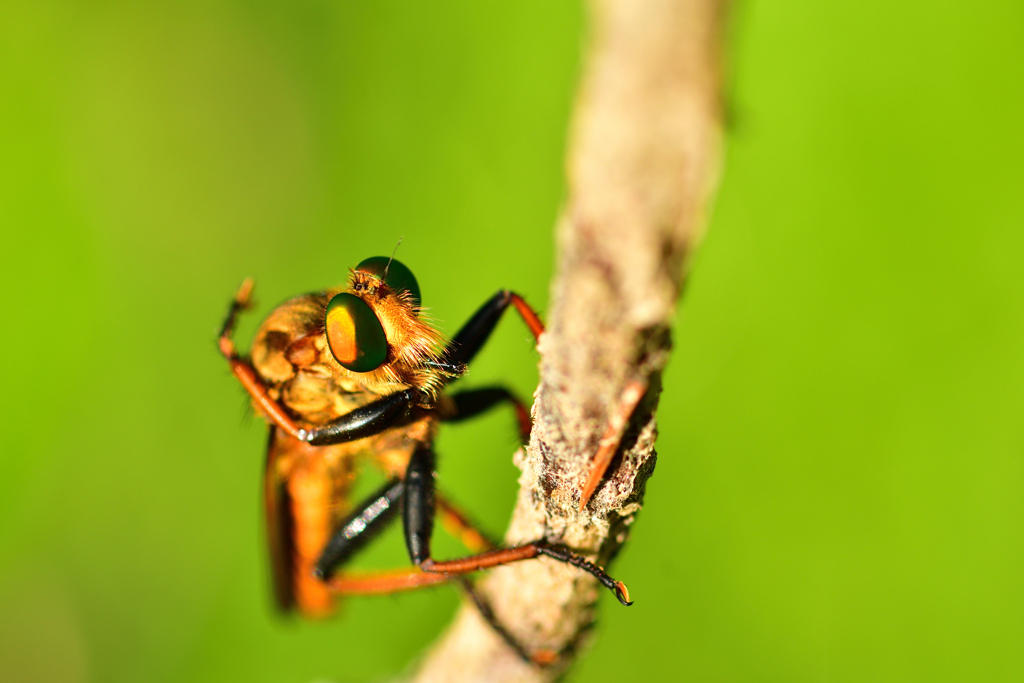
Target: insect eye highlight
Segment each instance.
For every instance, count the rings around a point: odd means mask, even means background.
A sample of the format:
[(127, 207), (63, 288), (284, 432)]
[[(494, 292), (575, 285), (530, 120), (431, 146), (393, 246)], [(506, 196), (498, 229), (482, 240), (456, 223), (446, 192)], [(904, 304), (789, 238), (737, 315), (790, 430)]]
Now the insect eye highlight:
[(369, 372), (381, 366), (387, 358), (388, 344), (384, 329), (371, 307), (364, 301), (351, 293), (343, 292), (334, 296), (327, 305), (325, 324), (328, 344), (332, 354), (342, 366), (354, 372)]
[(417, 280), (409, 268), (399, 261), (382, 256), (368, 258), (358, 264), (355, 270), (371, 274), (383, 280), (388, 287), (395, 291), (408, 291), (414, 306), (419, 307), (421, 303), (421, 294)]

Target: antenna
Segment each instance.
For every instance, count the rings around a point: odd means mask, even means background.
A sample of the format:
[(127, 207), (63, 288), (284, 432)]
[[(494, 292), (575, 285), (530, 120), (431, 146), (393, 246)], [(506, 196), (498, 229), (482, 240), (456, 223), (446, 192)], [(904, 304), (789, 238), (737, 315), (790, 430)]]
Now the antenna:
[(399, 237), (399, 239), (387, 264), (384, 270), (383, 278), (386, 279), (389, 268), (399, 247), (404, 239), (404, 235)]

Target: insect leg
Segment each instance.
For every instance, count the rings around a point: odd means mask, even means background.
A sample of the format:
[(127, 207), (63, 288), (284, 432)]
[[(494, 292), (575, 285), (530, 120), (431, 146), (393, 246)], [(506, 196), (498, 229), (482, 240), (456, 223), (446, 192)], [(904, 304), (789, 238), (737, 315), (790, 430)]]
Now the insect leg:
[(388, 395), (355, 409), (331, 422), (323, 426), (309, 430), (299, 429), (296, 438), (316, 446), (331, 445), (355, 440), (381, 433), (405, 416), (412, 406), (416, 395), (414, 390), (408, 389)]
[(430, 559), (430, 544), (433, 527), (435, 506), (434, 499), (434, 453), (429, 447), (421, 446), (414, 451), (408, 464), (404, 482), (405, 503), (403, 507), (403, 528), (409, 557), (416, 566)]
[(337, 567), (348, 560), (369, 541), (386, 527), (390, 521), (394, 519), (403, 493), (404, 485), (401, 481), (396, 479), (388, 482), (365, 500), (342, 522), (324, 548), (314, 568), (314, 575), (323, 580), (330, 579)]
[(644, 380), (632, 380), (624, 389), (618, 405), (614, 408), (591, 465), (585, 482), (581, 489), (579, 511), (583, 511), (596, 490), (621, 442), (625, 429), (637, 406), (647, 390), (649, 384)]
[(314, 574), (326, 582), (332, 593), (347, 595), (370, 595), (387, 594), (416, 589), (447, 582), (451, 578), (444, 575), (429, 575), (415, 568), (379, 572), (348, 572), (338, 575), (333, 574), (338, 568), (395, 519), (404, 491), (404, 483), (399, 480), (391, 480), (369, 497), (339, 525), (338, 529), (325, 547), (314, 569)]
[(463, 588), (483, 618), (508, 645), (527, 663), (543, 666), (554, 662), (558, 654), (548, 650), (541, 650), (531, 653), (515, 639), (494, 615), (488, 604), (465, 577), (423, 572), (416, 567), (395, 571), (346, 573), (331, 579), (327, 584), (331, 592), (337, 595), (357, 595), (361, 596), (390, 594), (434, 586), (458, 578)]
[(423, 571), (447, 574), (464, 574), (538, 557), (542, 555), (576, 567), (592, 575), (604, 586), (613, 592), (621, 603), (627, 606), (632, 604), (625, 584), (612, 578), (605, 571), (582, 556), (560, 547), (552, 545), (542, 539), (522, 545), (508, 547), (453, 560), (437, 561), (430, 559), (424, 561), (419, 565)]
[(432, 559), (430, 551), (430, 539), (433, 527), (434, 489), (433, 471), (434, 461), (433, 450), (423, 446), (414, 452), (410, 459), (405, 479), (405, 505), (403, 509), (403, 525), (410, 559), (425, 572), (448, 574), (464, 574), (544, 555), (579, 568), (593, 575), (602, 585), (613, 591), (623, 605), (631, 604), (625, 585), (609, 576), (604, 570), (581, 556), (541, 540), (519, 546), (498, 549), (455, 560), (437, 561)]
[(449, 397), (453, 401), (454, 411), (449, 415), (442, 414), (441, 419), (446, 422), (460, 422), (478, 416), (502, 402), (511, 403), (515, 411), (520, 436), (523, 443), (528, 443), (532, 424), (528, 409), (518, 397), (505, 387), (495, 386), (452, 393)]
[(253, 400), (272, 423), (294, 438), (299, 438), (299, 428), (282, 407), (267, 394), (267, 390), (249, 361), (241, 357), (234, 344), (232, 336), (238, 315), (248, 307), (253, 285), (252, 279), (246, 279), (236, 292), (222, 326), (218, 340), (219, 349), (230, 365), (231, 370)]
[(386, 430), (407, 414), (413, 403), (415, 391), (407, 390), (388, 395), (351, 411), (324, 426), (308, 430), (299, 427), (280, 404), (269, 396), (266, 388), (248, 361), (235, 356), (228, 358), (231, 370), (269, 421), (297, 440), (317, 446), (331, 445), (355, 440), (374, 435)]
[(249, 361), (239, 355), (232, 339), (232, 333), (239, 313), (248, 307), (253, 286), (252, 279), (246, 279), (239, 288), (230, 306), (220, 332), (219, 347), (221, 352), (229, 362), (232, 371), (250, 396), (272, 423), (294, 438), (315, 445), (328, 445), (355, 440), (380, 433), (406, 415), (414, 400), (414, 391), (408, 390), (389, 395), (361, 407), (322, 427), (310, 430), (301, 429), (280, 404), (269, 396), (266, 388)]
[[(325, 548), (314, 570), (315, 575), (327, 582), (328, 589), (335, 595), (370, 595), (389, 594), (432, 586), (450, 581), (454, 576), (446, 574), (425, 572), (415, 567), (396, 571), (376, 572), (348, 572), (334, 576), (334, 569), (347, 560), (392, 520), (404, 490), (404, 483), (393, 479), (371, 496), (341, 524)], [(543, 665), (553, 662), (557, 655), (546, 650), (531, 654), (511, 636), (495, 617), (489, 606), (465, 577), (458, 576), (462, 586), (485, 620), (519, 656), (529, 663)], [(479, 539), (468, 544), (494, 547), (449, 503), (437, 495), (437, 506), (443, 522), (446, 515), (455, 520), (455, 528), (462, 530), (457, 535), (465, 541), (468, 534)]]
[[(301, 441), (307, 440), (301, 436), (301, 430), (292, 418), (285, 412), (284, 408), (267, 394), (267, 390), (265, 386), (257, 375), (255, 370), (249, 362), (236, 356), (227, 356), (231, 370), (258, 407), (271, 423), (285, 431), (288, 435)], [(222, 353), (225, 347), (222, 343)], [(235, 351), (232, 345), (231, 352)]]
[[(238, 315), (249, 306), (249, 302), (254, 283), (251, 278), (246, 278), (241, 284), (232, 301), (222, 326), (219, 336), (220, 345), (224, 355), (229, 356), (233, 355), (233, 347), (232, 336)], [(230, 345), (229, 350), (224, 352), (225, 344)]]
[(545, 649), (536, 651), (532, 653), (515, 638), (501, 623), (494, 614), (488, 602), (475, 588), (470, 580), (460, 574), (458, 578), (462, 587), (482, 617), (488, 624), (522, 660), (529, 664), (544, 666), (551, 664), (557, 659), (558, 653)]
[[(404, 491), (404, 484), (401, 480), (395, 479), (388, 482), (362, 502), (338, 527), (320, 555), (314, 570), (314, 575), (323, 580), (332, 579), (335, 571), (389, 525), (399, 508)], [(442, 525), (471, 550), (477, 552), (493, 549), (496, 545), (471, 523), (464, 514), (442, 496), (436, 495), (436, 502)]]
[(507, 290), (501, 290), (483, 305), (464, 325), (448, 345), (444, 356), (447, 361), (458, 364), (468, 364), (487, 340), (504, 312), (510, 304), (514, 306), (529, 328), (534, 337), (538, 338), (544, 330), (543, 324), (536, 312), (519, 295)]
[(482, 552), (494, 549), (498, 544), (473, 524), (466, 515), (439, 492), (435, 492), (436, 513), (443, 528), (472, 552)]
[(449, 582), (452, 577), (441, 574), (428, 574), (414, 567), (391, 571), (343, 573), (332, 578), (326, 583), (333, 594), (341, 595), (381, 595), (413, 590)]

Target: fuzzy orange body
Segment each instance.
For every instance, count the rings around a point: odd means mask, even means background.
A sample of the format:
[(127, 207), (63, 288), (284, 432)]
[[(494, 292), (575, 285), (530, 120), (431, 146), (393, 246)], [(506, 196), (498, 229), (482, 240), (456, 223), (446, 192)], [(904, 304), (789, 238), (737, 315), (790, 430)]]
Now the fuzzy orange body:
[[(337, 595), (393, 593), (458, 580), (485, 620), (525, 662), (550, 663), (550, 653), (527, 651), (500, 623), (464, 575), (478, 571), (544, 556), (587, 572), (615, 594), (622, 604), (631, 605), (626, 587), (588, 559), (544, 538), (511, 547), (497, 547), (434, 488), (435, 456), (432, 446), (440, 421), (463, 421), (504, 402), (514, 407), (524, 443), (529, 439), (531, 424), (528, 408), (505, 387), (493, 386), (441, 395), (442, 387), (462, 376), (506, 309), (515, 309), (537, 339), (544, 331), (539, 317), (517, 293), (500, 289), (476, 311), (448, 344), (422, 316), (419, 286), (410, 270), (392, 258), (374, 257), (363, 260), (351, 274), (347, 287), (293, 297), (271, 312), (259, 328), (248, 359), (238, 354), (231, 336), (239, 312), (248, 307), (253, 282), (242, 282), (222, 326), (218, 344), (233, 373), (271, 427), (264, 473), (264, 496), (268, 546), (278, 607), (315, 618), (332, 613)], [(362, 573), (337, 571), (390, 522), (399, 510), (411, 566), (405, 570)], [(371, 460), (387, 476), (387, 483), (350, 511), (349, 496), (361, 459)], [(436, 518), (474, 554), (456, 559), (438, 560), (429, 547)], [(599, 481), (608, 458), (590, 478)]]
[[(421, 312), (405, 291), (394, 292), (378, 277), (354, 270), (347, 287), (303, 295), (286, 301), (268, 315), (257, 332), (251, 351), (252, 365), (271, 399), (283, 406), (300, 427), (319, 427), (377, 398), (409, 388), (417, 389), (421, 399), (404, 420), (382, 433), (352, 442), (326, 446), (311, 446), (272, 426), (269, 442), (264, 484), (264, 505), (277, 606), (314, 617), (332, 613), (334, 600), (327, 584), (313, 576), (313, 566), (340, 520), (348, 513), (348, 495), (361, 460), (371, 460), (389, 477), (402, 477), (414, 448), (432, 443), (445, 402), (438, 394), (446, 376), (429, 362), (438, 360), (442, 341), (440, 333), (421, 318)], [(386, 333), (389, 344), (385, 363), (371, 372), (352, 372), (341, 365), (330, 350), (325, 313), (332, 298), (343, 291), (351, 293), (370, 306)]]

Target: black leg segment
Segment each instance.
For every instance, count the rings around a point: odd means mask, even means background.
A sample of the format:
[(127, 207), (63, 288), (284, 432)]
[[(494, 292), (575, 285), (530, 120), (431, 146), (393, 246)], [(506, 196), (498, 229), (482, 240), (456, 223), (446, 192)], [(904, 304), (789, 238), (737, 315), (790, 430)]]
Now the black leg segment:
[(383, 397), (348, 413), (322, 427), (311, 430), (299, 430), (299, 438), (315, 446), (331, 445), (360, 439), (383, 432), (407, 415), (414, 402), (415, 392), (412, 388)]
[(219, 337), (228, 339), (232, 336), (237, 318), (239, 314), (248, 307), (249, 301), (253, 286), (253, 281), (247, 278), (240, 286), (233, 299), (223, 322), (220, 332)]
[(503, 402), (518, 404), (518, 399), (512, 392), (503, 387), (486, 387), (478, 389), (462, 391), (451, 394), (450, 398), (455, 402), (456, 411), (453, 415), (444, 417), (445, 422), (458, 422), (472, 418), (482, 414)]
[(314, 575), (324, 580), (329, 579), (340, 565), (349, 559), (368, 542), (387, 526), (394, 518), (404, 491), (404, 483), (399, 480), (391, 480), (368, 498), (350, 515), (341, 524), (325, 547), (314, 569)]
[(459, 583), (482, 617), (490, 626), (521, 659), (528, 664), (535, 665), (543, 665), (551, 662), (542, 657), (534, 658), (529, 652), (501, 623), (494, 614), (490, 606), (482, 595), (476, 590), (471, 581), (464, 576), (459, 576)]
[(528, 443), (532, 425), (529, 409), (520, 401), (518, 397), (505, 387), (494, 386), (452, 393), (450, 397), (454, 404), (454, 413), (441, 416), (443, 422), (460, 422), (480, 415), (502, 403), (507, 403), (511, 405), (515, 412), (520, 439), (523, 444)]
[(480, 308), (460, 330), (451, 341), (446, 350), (444, 358), (449, 362), (460, 364), (468, 364), (487, 341), (504, 312), (508, 307), (512, 299), (512, 293), (506, 290), (502, 290), (497, 293)]
[(430, 543), (435, 512), (434, 491), (434, 453), (429, 447), (420, 447), (411, 456), (404, 481), (403, 527), (408, 551), (411, 561), (417, 566), (430, 557)]

